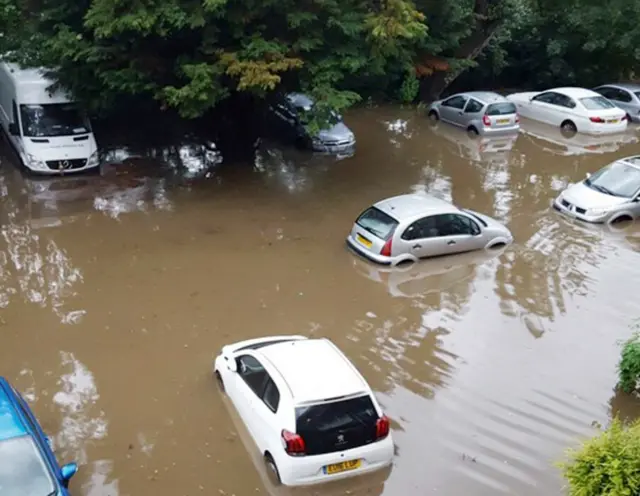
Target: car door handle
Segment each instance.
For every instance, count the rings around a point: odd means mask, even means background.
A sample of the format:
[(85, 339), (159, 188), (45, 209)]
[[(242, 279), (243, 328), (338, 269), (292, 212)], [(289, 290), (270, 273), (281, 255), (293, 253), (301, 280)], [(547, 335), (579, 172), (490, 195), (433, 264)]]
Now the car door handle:
[(421, 245), (420, 244), (416, 244), (411, 248), (416, 249), (422, 248), (421, 247)]
[(452, 240), (451, 240), (447, 242), (447, 245), (452, 245), (456, 244), (456, 242)]

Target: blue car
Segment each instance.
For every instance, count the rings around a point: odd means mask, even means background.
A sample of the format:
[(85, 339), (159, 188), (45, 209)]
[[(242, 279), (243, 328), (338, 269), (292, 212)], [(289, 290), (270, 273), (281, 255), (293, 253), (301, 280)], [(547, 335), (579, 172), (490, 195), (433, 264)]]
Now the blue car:
[(78, 468), (75, 462), (60, 467), (49, 445), (49, 441), (39, 425), (34, 415), (23, 398), (4, 378), (0, 377), (0, 496), (68, 496), (68, 483)]

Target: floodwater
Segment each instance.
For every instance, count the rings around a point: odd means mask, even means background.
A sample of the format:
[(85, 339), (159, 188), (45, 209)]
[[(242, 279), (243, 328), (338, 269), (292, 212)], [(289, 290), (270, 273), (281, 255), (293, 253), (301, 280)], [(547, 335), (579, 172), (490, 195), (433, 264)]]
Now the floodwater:
[[(5, 151), (0, 172), (0, 371), (25, 395), (50, 437), (61, 462), (77, 460), (81, 467), (71, 486), (74, 494), (90, 496), (178, 495), (329, 494), (562, 495), (563, 481), (554, 465), (566, 451), (618, 413), (629, 419), (639, 414), (638, 403), (614, 391), (620, 340), (629, 336), (640, 305), (634, 296), (640, 277), (640, 224), (625, 225), (616, 230), (567, 221), (548, 207), (557, 190), (616, 158), (640, 152), (635, 128), (620, 137), (566, 139), (553, 130), (531, 124), (531, 133), (505, 139), (477, 140), (439, 124), (434, 130), (422, 114), (394, 107), (353, 110), (345, 119), (358, 136), (358, 149), (354, 157), (324, 158), (262, 142), (253, 164), (221, 164), (211, 144), (189, 145), (145, 152), (146, 156), (107, 166), (103, 174), (53, 180), (24, 178)], [(351, 358), (371, 384), (391, 419), (398, 452), (392, 469), (366, 478), (296, 492), (272, 486), (234, 413), (212, 379), (211, 362), (222, 345), (238, 340), (282, 333), (329, 337)], [(401, 271), (375, 267), (347, 252), (343, 241), (357, 213), (379, 198), (412, 191), (427, 191), (499, 218), (512, 229), (516, 242), (502, 251), (429, 260)], [(127, 157), (122, 151), (109, 155), (114, 163)]]

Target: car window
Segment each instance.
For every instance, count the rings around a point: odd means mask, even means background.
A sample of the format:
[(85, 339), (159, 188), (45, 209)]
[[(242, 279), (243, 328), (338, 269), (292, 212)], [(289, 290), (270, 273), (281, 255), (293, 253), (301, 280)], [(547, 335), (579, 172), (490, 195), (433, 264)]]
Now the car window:
[(275, 413), (278, 409), (280, 397), (279, 391), (277, 387), (271, 378), (269, 378), (266, 383), (263, 396), (262, 397), (263, 401), (267, 406), (270, 409)]
[(376, 207), (371, 207), (363, 212), (356, 221), (356, 224), (380, 239), (386, 240), (390, 238), (398, 225), (398, 221)]
[(438, 217), (439, 231), (441, 232), (441, 236), (466, 235), (476, 235), (480, 233), (480, 229), (476, 222), (468, 217), (457, 214), (443, 214)]
[(625, 90), (616, 88), (613, 88), (612, 94), (614, 95), (610, 98), (612, 99), (620, 102), (627, 103), (632, 101), (632, 97), (630, 93)]
[(598, 110), (615, 108), (615, 105), (610, 102), (609, 100), (602, 96), (598, 96), (592, 97), (581, 98), (580, 101), (585, 108), (589, 110)]
[(414, 222), (402, 233), (401, 238), (405, 240), (422, 239), (435, 237), (439, 236), (438, 224), (437, 223), (436, 216), (430, 216), (418, 220)]
[(248, 355), (244, 355), (237, 358), (238, 368), (238, 373), (247, 384), (258, 397), (262, 398), (266, 382), (270, 378), (267, 372), (259, 361), (255, 357)]
[(606, 98), (615, 99), (615, 89), (610, 87), (600, 87), (593, 90), (600, 94)]
[(517, 113), (517, 110), (515, 104), (508, 102), (501, 102), (499, 103), (493, 103), (487, 108), (486, 115), (491, 116), (504, 115), (508, 115)]
[(31, 436), (25, 435), (0, 441), (0, 494), (9, 496), (36, 495), (46, 496), (52, 494), (56, 494), (56, 489), (53, 478), (37, 446)]
[(567, 96), (562, 94), (557, 94), (555, 98), (555, 104), (568, 108), (575, 108), (576, 104), (574, 100)]
[(465, 108), (464, 112), (467, 113), (477, 113), (481, 111), (483, 109), (484, 105), (481, 103), (473, 99), (470, 99)]
[(461, 110), (465, 107), (466, 98), (462, 96), (458, 95), (459, 96), (454, 96), (446, 100), (442, 103), (443, 106), (455, 108)]
[(613, 162), (613, 163), (601, 169), (583, 182), (592, 189), (605, 194), (626, 198), (631, 198), (635, 196), (640, 189), (640, 170), (637, 168), (624, 162)]
[(546, 92), (533, 97), (533, 99), (531, 100), (538, 102), (552, 104), (556, 104), (556, 100), (558, 94), (553, 92)]

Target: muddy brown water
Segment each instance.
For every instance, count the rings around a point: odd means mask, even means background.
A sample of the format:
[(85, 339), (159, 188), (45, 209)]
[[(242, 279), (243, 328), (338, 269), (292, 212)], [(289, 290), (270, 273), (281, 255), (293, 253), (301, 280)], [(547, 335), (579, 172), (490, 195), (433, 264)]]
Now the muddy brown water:
[[(638, 301), (640, 226), (634, 223), (615, 230), (569, 222), (548, 208), (558, 189), (618, 157), (640, 152), (635, 128), (618, 137), (565, 139), (555, 131), (531, 124), (531, 133), (504, 140), (475, 140), (441, 125), (433, 129), (422, 115), (396, 107), (355, 110), (346, 119), (359, 137), (356, 156), (338, 161), (264, 144), (254, 163), (203, 169), (198, 163), (216, 163), (203, 149), (176, 149), (162, 157), (186, 165), (190, 174), (177, 174), (137, 159), (107, 170), (103, 176), (50, 180), (27, 179), (4, 157), (0, 169), (0, 372), (22, 390), (51, 438), (60, 462), (78, 460), (81, 469), (70, 487), (78, 495), (329, 494), (561, 495), (563, 483), (554, 462), (616, 413), (630, 419), (638, 415), (638, 404), (614, 390), (619, 341), (630, 335), (630, 325), (640, 313)], [(211, 360), (224, 343), (281, 332), (330, 337), (357, 364), (392, 419), (397, 452), (393, 468), (373, 476), (324, 487), (289, 492), (272, 486), (234, 413), (212, 381)], [(357, 214), (376, 199), (409, 191), (428, 191), (501, 219), (512, 229), (516, 242), (502, 251), (429, 260), (401, 271), (374, 267), (346, 251), (343, 240)]]

